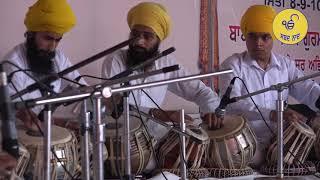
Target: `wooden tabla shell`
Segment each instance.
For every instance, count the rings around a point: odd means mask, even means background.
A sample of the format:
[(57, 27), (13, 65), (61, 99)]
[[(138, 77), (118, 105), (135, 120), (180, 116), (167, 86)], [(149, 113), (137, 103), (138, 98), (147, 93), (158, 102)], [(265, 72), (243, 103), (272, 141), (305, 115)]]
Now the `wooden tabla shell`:
[[(283, 146), (283, 155), (284, 163), (288, 164), (292, 164), (297, 161), (303, 163), (304, 163), (315, 141), (316, 137), (316, 136), (313, 130), (306, 124), (302, 122), (291, 121), (288, 126), (285, 130), (283, 134), (284, 139), (283, 140), (284, 145)], [(277, 158), (277, 143), (276, 138), (275, 136), (275, 140), (271, 145), (268, 150), (267, 155), (267, 160), (268, 164), (276, 164), (278, 159)]]
[[(67, 129), (56, 126), (53, 125), (51, 130), (52, 132), (51, 146), (53, 150), (54, 150), (61, 161), (72, 175), (74, 174), (77, 165), (78, 159), (77, 149), (76, 147), (77, 141)], [(44, 179), (44, 156), (43, 141), (43, 137), (34, 136), (30, 136), (27, 132), (25, 128), (19, 125), (18, 130), (18, 134), (19, 140), (28, 150), (30, 154), (30, 160), (27, 168), (25, 174), (33, 177), (32, 179)], [(52, 159), (51, 157), (51, 179), (71, 179), (68, 175), (63, 169), (63, 168), (51, 152)]]
[(316, 134), (316, 139), (314, 145), (315, 154), (317, 159), (320, 160), (320, 117), (315, 117), (317, 118), (313, 119), (312, 123), (312, 127), (314, 131)]
[(251, 161), (255, 153), (257, 144), (256, 136), (247, 123), (243, 116), (225, 116), (224, 120), (224, 124), (222, 128), (215, 130), (208, 130), (208, 127), (205, 123), (203, 126), (207, 131), (210, 140), (210, 144), (206, 154), (206, 166), (209, 168), (234, 169), (245, 169), (250, 161)]
[[(123, 124), (124, 119), (122, 115), (118, 120), (118, 133), (120, 141), (116, 139), (116, 120), (111, 117), (105, 120), (106, 124), (106, 139), (105, 144), (109, 155), (105, 163), (105, 173), (107, 177), (113, 177), (118, 176), (117, 170), (117, 164), (118, 164), (121, 176), (125, 174), (125, 158), (123, 130), (124, 126)], [(131, 170), (133, 174), (140, 174), (144, 170), (148, 163), (152, 154), (152, 145), (153, 139), (149, 137), (149, 136), (146, 130), (143, 126), (140, 119), (136, 116), (130, 115), (130, 143), (131, 147), (130, 151), (131, 159)], [(116, 146), (117, 142), (119, 145), (118, 150), (118, 163), (116, 164)]]
[[(195, 138), (186, 137), (186, 156), (185, 160), (187, 163), (187, 168), (195, 169), (200, 167), (202, 165), (203, 155), (209, 143), (209, 138), (206, 132), (202, 128), (198, 127), (186, 127), (186, 133), (196, 138), (197, 140), (193, 139)], [(161, 168), (170, 169), (180, 169), (180, 135), (175, 132), (171, 130), (160, 141), (158, 151), (157, 149), (157, 154), (159, 158)]]
[(16, 168), (15, 169), (15, 174), (20, 177), (23, 177), (24, 174), (30, 159), (30, 154), (26, 148), (22, 145), (19, 145), (19, 155), (20, 155), (18, 159)]

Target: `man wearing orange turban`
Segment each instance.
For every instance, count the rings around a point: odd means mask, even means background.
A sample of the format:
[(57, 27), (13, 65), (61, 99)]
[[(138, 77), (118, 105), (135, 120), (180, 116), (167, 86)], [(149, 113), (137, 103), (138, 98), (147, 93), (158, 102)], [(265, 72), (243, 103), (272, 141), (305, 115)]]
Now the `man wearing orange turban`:
[[(25, 34), (26, 42), (20, 44), (15, 47), (5, 56), (4, 60), (7, 60), (15, 64), (24, 70), (31, 70), (31, 75), (38, 79), (39, 79), (51, 73), (57, 73), (71, 66), (71, 63), (68, 58), (64, 55), (62, 51), (57, 49), (57, 47), (64, 34), (71, 30), (71, 29), (76, 23), (76, 18), (70, 6), (66, 0), (38, 0), (35, 4), (30, 7), (26, 14), (24, 22), (27, 30)], [(22, 72), (16, 72), (18, 73), (12, 74), (10, 90), (11, 95), (26, 88), (29, 85), (33, 84), (34, 80), (27, 76)], [(37, 107), (31, 109), (26, 109), (17, 111), (16, 116), (23, 121), (28, 128), (34, 128), (33, 120), (37, 121), (41, 117), (37, 115), (43, 107)], [(60, 79), (47, 86), (53, 88), (52, 90), (56, 92), (60, 92), (69, 84)], [(41, 91), (33, 91), (23, 96), (24, 99), (32, 99), (44, 96)], [(79, 76), (79, 72), (75, 71), (67, 75), (66, 78), (70, 79), (74, 79)], [(7, 75), (17, 70), (17, 68), (10, 65), (6, 65)], [(70, 123), (60, 119), (55, 121), (55, 124), (63, 126)], [(78, 126), (76, 122), (74, 126)], [(83, 80), (82, 83), (86, 83)]]
[[(127, 15), (127, 22), (130, 29), (130, 38), (135, 38), (129, 45), (129, 49), (124, 50), (120, 50), (109, 56), (104, 61), (102, 69), (102, 77), (109, 78), (127, 69), (128, 68), (141, 63), (159, 54), (159, 46), (161, 42), (167, 38), (170, 33), (172, 25), (172, 20), (166, 8), (160, 4), (152, 2), (142, 2), (130, 9)], [(175, 83), (158, 87), (150, 88), (142, 90), (134, 90), (129, 97), (130, 104), (135, 105), (133, 97), (136, 97), (137, 105), (159, 119), (166, 121), (172, 120), (176, 122), (180, 122), (179, 111), (166, 111), (170, 118), (170, 120), (163, 112), (157, 109), (157, 107), (148, 96), (149, 95), (160, 107), (164, 102), (165, 96), (168, 90), (181, 97), (187, 100), (194, 102), (199, 106), (201, 111), (207, 118), (214, 117), (213, 111), (214, 112), (219, 103), (219, 98), (217, 94), (199, 80), (192, 81)], [(147, 67), (135, 71), (134, 74), (139, 74), (144, 72), (151, 71), (173, 65), (178, 63), (173, 55), (166, 55)], [(187, 70), (182, 67), (179, 71), (167, 73), (129, 82), (132, 84), (137, 84), (185, 76), (189, 74)], [(152, 135), (158, 140), (166, 134), (167, 129), (152, 121), (148, 121), (147, 124)], [(192, 117), (185, 117), (189, 122), (192, 121)]]
[[(241, 19), (241, 30), (245, 37), (246, 41), (247, 51), (235, 54), (225, 60), (221, 65), (222, 68), (230, 68), (234, 70), (233, 74), (221, 76), (220, 86), (223, 93), (226, 90), (229, 82), (235, 77), (239, 77), (244, 80), (244, 85), (241, 81), (236, 81), (232, 89), (231, 97), (239, 96), (247, 94), (246, 86), (249, 92), (253, 92), (280, 83), (290, 81), (303, 76), (303, 72), (297, 68), (294, 61), (285, 56), (282, 56), (272, 51), (274, 36), (272, 28), (274, 19), (276, 15), (276, 11), (270, 6), (260, 5), (253, 5), (247, 9)], [(259, 167), (264, 162), (265, 148), (269, 147), (273, 134), (270, 129), (276, 133), (276, 127), (277, 121), (276, 108), (277, 92), (272, 91), (261, 94), (252, 97), (257, 106), (257, 108), (250, 98), (229, 105), (227, 110), (231, 113), (244, 115), (253, 129), (257, 136), (258, 144), (256, 154), (253, 160), (253, 167)], [(312, 110), (317, 110), (315, 103), (320, 94), (320, 86), (311, 80), (307, 80), (300, 83), (295, 84), (282, 92), (286, 101), (290, 95), (302, 103), (307, 104)], [(284, 112), (284, 119), (287, 121), (298, 121), (306, 119), (302, 115), (288, 108)], [(259, 114), (258, 108), (262, 112)]]

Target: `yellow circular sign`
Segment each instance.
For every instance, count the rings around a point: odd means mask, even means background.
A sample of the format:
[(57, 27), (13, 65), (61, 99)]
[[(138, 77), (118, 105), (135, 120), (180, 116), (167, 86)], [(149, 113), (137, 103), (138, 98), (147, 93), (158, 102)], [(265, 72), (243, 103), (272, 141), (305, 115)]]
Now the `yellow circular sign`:
[(308, 23), (306, 17), (300, 11), (293, 9), (286, 9), (278, 13), (273, 22), (273, 31), (276, 38), (283, 43), (288, 44), (295, 44), (299, 42), (306, 36), (308, 28)]

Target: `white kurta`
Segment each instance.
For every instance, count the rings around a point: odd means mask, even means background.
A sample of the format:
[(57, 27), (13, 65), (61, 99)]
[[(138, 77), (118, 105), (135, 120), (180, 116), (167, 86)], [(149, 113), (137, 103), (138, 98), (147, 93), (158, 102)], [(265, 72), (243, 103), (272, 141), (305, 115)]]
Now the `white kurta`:
[[(29, 69), (26, 56), (26, 50), (25, 43), (23, 43), (18, 45), (7, 54), (3, 59), (12, 62), (18, 66), (22, 69)], [(16, 72), (12, 78), (12, 82), (19, 91), (23, 90), (29, 85), (30, 85), (36, 82), (28, 76), (23, 72)], [(71, 66), (71, 63), (67, 57), (60, 50), (56, 50), (56, 55), (54, 59), (54, 64), (55, 72), (60, 72), (65, 69)], [(66, 87), (71, 83), (64, 80), (59, 79), (50, 84), (53, 85), (53, 90), (58, 93), (62, 91)], [(37, 98), (42, 96), (39, 90), (37, 90), (30, 93), (25, 94), (23, 97), (24, 100)], [(8, 76), (12, 72), (18, 70), (15, 67), (7, 64), (5, 64), (5, 70)], [(67, 78), (73, 80), (80, 75), (78, 71), (74, 71), (64, 76)], [(36, 114), (40, 112), (43, 107), (42, 106), (38, 106), (32, 109)], [(16, 92), (11, 83), (9, 87), (10, 89), (10, 94), (12, 95), (16, 93)], [(80, 83), (86, 84), (82, 79)], [(15, 101), (21, 101), (18, 97)], [(30, 71), (29, 74), (33, 75)], [(38, 78), (40, 77), (35, 77)]]
[[(199, 80), (190, 81), (177, 83), (150, 88), (144, 89), (155, 101), (158, 105), (162, 106), (166, 94), (168, 90), (177, 95), (185, 99), (196, 103), (200, 107), (200, 111), (204, 113), (213, 112), (218, 105), (220, 100), (216, 93)], [(102, 71), (102, 77), (109, 78), (127, 69), (126, 65), (127, 57), (127, 50), (119, 50), (107, 57), (106, 58), (103, 64)], [(143, 79), (136, 80), (129, 82), (132, 84), (138, 84), (168, 79), (186, 76), (186, 75), (190, 75), (188, 71), (182, 67), (177, 71), (153, 76)], [(137, 100), (137, 104), (142, 107), (149, 108), (156, 108), (153, 102), (140, 90), (133, 91)], [(153, 69), (159, 69), (177, 64), (176, 60), (174, 56), (170, 55), (163, 57), (156, 61)], [(151, 130), (160, 131), (157, 125), (154, 124), (149, 126)], [(130, 104), (134, 105), (134, 101), (132, 95), (130, 95), (129, 100)], [(134, 72), (134, 74), (138, 74), (143, 72)], [(159, 132), (161, 137), (164, 133)]]
[[(303, 72), (296, 68), (294, 61), (289, 59), (286, 57), (273, 53), (271, 57), (271, 62), (266, 70), (261, 69), (255, 60), (250, 57), (246, 51), (240, 54), (235, 54), (228, 58), (222, 63), (221, 68), (230, 68), (234, 70), (234, 74), (229, 74), (221, 77), (220, 82), (220, 86), (223, 93), (224, 93), (230, 82), (233, 77), (237, 76), (243, 79), (250, 93), (262, 89), (267, 88), (278, 83), (283, 83), (303, 76)], [(264, 144), (269, 142), (270, 138), (272, 135), (266, 126), (250, 98), (247, 98), (236, 103), (228, 105), (227, 111), (231, 113), (243, 114), (246, 116), (258, 137), (258, 141)], [(320, 86), (311, 80), (307, 80), (290, 86), (288, 90), (283, 90), (283, 96), (286, 101), (289, 95), (298, 100), (299, 102), (307, 105), (314, 110), (317, 110), (315, 103), (320, 94)], [(275, 131), (276, 123), (270, 121), (269, 116), (271, 110), (276, 110), (276, 101), (278, 96), (276, 91), (270, 91), (252, 97), (255, 102), (258, 106), (267, 122), (271, 125)], [(231, 93), (231, 97), (239, 96), (247, 94), (247, 91), (241, 81), (237, 79)]]

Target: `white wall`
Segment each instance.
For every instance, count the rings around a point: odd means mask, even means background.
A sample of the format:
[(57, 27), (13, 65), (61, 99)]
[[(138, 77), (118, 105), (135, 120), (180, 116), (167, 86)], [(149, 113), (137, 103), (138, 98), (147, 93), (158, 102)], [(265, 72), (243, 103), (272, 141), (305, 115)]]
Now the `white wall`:
[[(84, 0), (69, 0), (70, 3), (77, 17), (77, 24), (73, 30), (65, 35), (59, 47), (63, 49), (66, 55), (71, 59), (72, 63), (76, 63), (114, 45), (127, 39), (129, 30), (126, 21), (126, 14), (131, 7), (142, 1), (134, 0), (96, 0), (92, 1)], [(198, 59), (199, 35), (199, 21), (200, 1), (196, 0), (181, 1), (167, 0), (158, 0), (158, 2), (166, 6), (173, 20), (173, 29), (171, 35), (162, 43), (162, 50), (172, 46), (176, 47), (175, 55), (180, 63), (189, 69), (193, 73), (199, 73), (197, 63)], [(19, 43), (24, 41), (23, 34), (26, 30), (23, 23), (24, 17), (28, 7), (36, 1), (34, 0), (1, 0), (0, 15), (1, 30), (0, 37), (0, 57), (4, 56), (6, 52)], [(170, 109), (184, 107), (189, 111), (193, 110), (197, 111), (196, 107), (177, 99), (173, 98), (169, 95), (170, 99), (166, 103), (166, 107)], [(100, 69), (102, 60), (98, 60), (97, 62), (80, 69), (80, 73), (100, 76)], [(96, 83), (99, 81), (88, 80), (90, 84)]]

